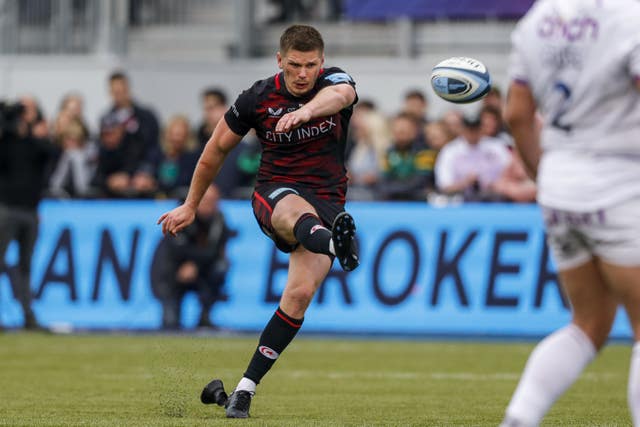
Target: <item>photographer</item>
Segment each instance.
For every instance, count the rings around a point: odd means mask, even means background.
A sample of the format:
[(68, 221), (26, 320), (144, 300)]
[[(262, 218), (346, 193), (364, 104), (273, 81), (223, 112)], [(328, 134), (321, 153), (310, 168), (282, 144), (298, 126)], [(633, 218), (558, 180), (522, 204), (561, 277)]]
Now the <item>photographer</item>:
[(14, 294), (21, 304), (24, 315), (24, 326), (27, 330), (40, 328), (31, 306), (32, 296), (30, 282), (31, 260), (35, 243), (38, 233), (38, 217), (37, 210), (45, 184), (45, 176), (51, 158), (55, 152), (55, 148), (46, 136), (46, 122), (38, 108), (33, 115), (30, 106), (22, 103), (11, 104), (0, 102), (0, 266), (0, 270), (7, 270), (4, 260), (9, 243), (15, 239), (19, 246), (19, 260), (15, 274), (11, 275)]
[(196, 212), (195, 221), (176, 236), (167, 236), (161, 241), (156, 258), (157, 274), (152, 280), (155, 291), (163, 305), (162, 328), (167, 329), (179, 329), (181, 325), (181, 307), (185, 294), (190, 291), (196, 291), (202, 310), (196, 327), (214, 327), (211, 321), (211, 310), (215, 302), (225, 299), (223, 288), (229, 264), (226, 254), (226, 242), (235, 235), (235, 230), (230, 229), (222, 212), (219, 207), (220, 192), (213, 183), (206, 191)]

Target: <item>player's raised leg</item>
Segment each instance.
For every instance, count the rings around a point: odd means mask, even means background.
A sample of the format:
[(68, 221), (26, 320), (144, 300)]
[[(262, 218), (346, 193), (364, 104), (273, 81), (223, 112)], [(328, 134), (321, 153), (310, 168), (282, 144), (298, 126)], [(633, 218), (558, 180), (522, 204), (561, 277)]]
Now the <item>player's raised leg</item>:
[(226, 409), (226, 415), (230, 418), (245, 418), (249, 416), (249, 410), (252, 397), (255, 393), (257, 385), (293, 339), (302, 325), (304, 318), (304, 314), (318, 288), (326, 276), (331, 266), (331, 258), (313, 253), (300, 246), (290, 256), (288, 278), (279, 306), (260, 336), (258, 345), (243, 377), (229, 398)]
[(311, 252), (330, 256), (334, 255), (331, 231), (324, 226), (315, 208), (306, 200), (298, 194), (291, 193), (282, 198), (275, 206), (271, 219), (272, 225), (279, 237), (288, 242), (294, 244), (298, 243)]
[(605, 343), (615, 316), (618, 301), (607, 287), (594, 260), (590, 260), (580, 266), (561, 271), (560, 278), (572, 306), (572, 323), (548, 336), (538, 344), (531, 354), (516, 390), (506, 411), (506, 416), (502, 426), (517, 427), (537, 426), (551, 406), (575, 381)]
[(356, 228), (354, 219), (348, 212), (339, 212), (333, 222), (331, 231), (325, 227), (315, 210), (306, 200), (296, 194), (289, 194), (278, 203), (273, 213), (273, 224), (281, 236), (287, 240), (295, 240), (311, 252), (320, 253), (337, 257), (342, 268), (346, 271), (353, 271), (359, 264), (359, 259), (355, 234)]

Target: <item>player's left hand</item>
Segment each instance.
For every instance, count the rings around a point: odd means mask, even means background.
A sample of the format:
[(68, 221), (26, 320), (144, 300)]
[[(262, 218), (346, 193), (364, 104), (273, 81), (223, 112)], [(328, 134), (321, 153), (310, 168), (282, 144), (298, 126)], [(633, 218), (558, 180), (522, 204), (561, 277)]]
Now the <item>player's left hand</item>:
[(307, 108), (302, 107), (302, 108), (286, 114), (282, 116), (276, 125), (275, 132), (287, 132), (298, 127), (303, 124), (311, 120), (311, 113)]

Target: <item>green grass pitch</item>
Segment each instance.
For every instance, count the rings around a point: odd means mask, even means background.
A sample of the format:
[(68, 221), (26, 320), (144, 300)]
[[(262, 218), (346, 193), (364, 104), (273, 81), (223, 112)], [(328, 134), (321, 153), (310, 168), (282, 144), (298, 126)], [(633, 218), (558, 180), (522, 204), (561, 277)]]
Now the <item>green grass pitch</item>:
[[(200, 404), (199, 395), (202, 388), (213, 377), (222, 378), (228, 391), (236, 384), (255, 348), (257, 337), (201, 336), (50, 335), (27, 333), (0, 333), (0, 426), (207, 426), (230, 425), (267, 426), (497, 426), (533, 344), (353, 339), (348, 338), (328, 339), (302, 335), (293, 342), (263, 381), (253, 402), (250, 420), (227, 420), (221, 407)], [(612, 345), (606, 349), (544, 419), (544, 426), (630, 426), (626, 400), (626, 386), (630, 349), (628, 345)]]

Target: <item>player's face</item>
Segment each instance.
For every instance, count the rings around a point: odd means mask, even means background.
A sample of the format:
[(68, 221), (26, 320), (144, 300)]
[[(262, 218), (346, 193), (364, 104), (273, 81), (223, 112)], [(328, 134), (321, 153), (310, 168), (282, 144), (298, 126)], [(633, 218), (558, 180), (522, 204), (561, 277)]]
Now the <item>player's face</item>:
[(295, 96), (302, 96), (311, 90), (314, 86), (320, 71), (324, 62), (324, 54), (319, 50), (304, 52), (291, 49), (284, 53), (278, 52), (277, 57), (279, 67), (283, 70), (285, 83), (287, 90)]

